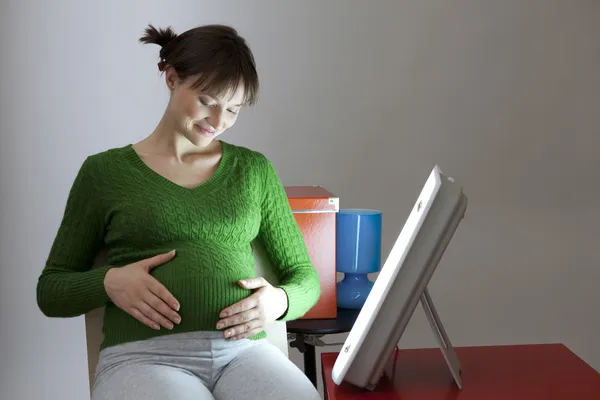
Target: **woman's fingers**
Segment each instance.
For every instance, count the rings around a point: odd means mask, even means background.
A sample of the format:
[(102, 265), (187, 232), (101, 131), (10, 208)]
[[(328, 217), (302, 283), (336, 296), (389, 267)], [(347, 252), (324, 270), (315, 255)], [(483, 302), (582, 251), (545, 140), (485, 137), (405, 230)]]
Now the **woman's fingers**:
[(170, 307), (160, 298), (151, 291), (148, 291), (142, 300), (163, 316), (169, 319), (173, 324), (179, 324), (181, 321), (179, 314)]
[(225, 323), (220, 323), (217, 327), (227, 328), (224, 332), (224, 337), (236, 340), (251, 336), (263, 330), (265, 325), (264, 320), (260, 318), (260, 312), (256, 309), (252, 309), (232, 317)]
[(149, 318), (144, 315), (140, 310), (136, 308), (132, 308), (127, 312), (131, 315), (136, 319), (142, 323), (153, 329), (157, 330), (161, 329), (160, 328), (159, 324), (153, 321)]
[(148, 290), (159, 298), (169, 306), (172, 310), (177, 311), (179, 310), (180, 306), (179, 302), (175, 298), (164, 285), (159, 282), (158, 280), (151, 276), (148, 276), (147, 286)]
[(143, 313), (143, 315), (150, 319), (152, 321), (167, 329), (172, 330), (174, 325), (173, 323), (143, 300), (138, 303), (136, 308)]

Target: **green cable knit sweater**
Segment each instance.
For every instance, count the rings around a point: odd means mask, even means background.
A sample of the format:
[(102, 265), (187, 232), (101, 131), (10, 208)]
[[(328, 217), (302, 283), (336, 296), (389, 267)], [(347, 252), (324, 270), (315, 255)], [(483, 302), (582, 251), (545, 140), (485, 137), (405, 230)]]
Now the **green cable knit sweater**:
[[(60, 227), (37, 285), (37, 302), (43, 313), (51, 317), (75, 317), (99, 307), (105, 307), (103, 347), (167, 334), (203, 330), (215, 330), (222, 309), (250, 295), (251, 291), (239, 287), (238, 280), (256, 275), (251, 243), (256, 238), (260, 239), (277, 273), (279, 285), (288, 295), (288, 310), (279, 320), (293, 320), (305, 314), (316, 302), (321, 293), (318, 275), (310, 260), (303, 238), (291, 210), (283, 187), (271, 163), (261, 154), (245, 148), (222, 142), (223, 154), (217, 170), (210, 179), (198, 187), (190, 189), (177, 185), (150, 169), (141, 159), (131, 145), (105, 151), (87, 158), (78, 173), (70, 192)], [(103, 281), (108, 269), (123, 266), (173, 249), (177, 250), (175, 259), (150, 271), (179, 301), (182, 321), (171, 330), (162, 328), (159, 332), (144, 325), (114, 305), (105, 292)], [(108, 265), (91, 269), (98, 252), (103, 248), (108, 248)], [(252, 338), (266, 337), (262, 332)]]

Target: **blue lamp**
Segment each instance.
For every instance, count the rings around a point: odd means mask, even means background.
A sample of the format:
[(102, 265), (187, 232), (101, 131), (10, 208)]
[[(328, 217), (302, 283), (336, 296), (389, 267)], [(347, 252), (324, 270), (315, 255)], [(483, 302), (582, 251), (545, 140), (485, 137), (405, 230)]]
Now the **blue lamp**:
[(344, 278), (337, 283), (337, 303), (340, 308), (361, 309), (374, 284), (368, 278), (367, 274), (380, 271), (381, 258), (382, 212), (377, 210), (359, 209), (343, 209), (338, 212), (336, 223), (336, 271), (344, 274)]

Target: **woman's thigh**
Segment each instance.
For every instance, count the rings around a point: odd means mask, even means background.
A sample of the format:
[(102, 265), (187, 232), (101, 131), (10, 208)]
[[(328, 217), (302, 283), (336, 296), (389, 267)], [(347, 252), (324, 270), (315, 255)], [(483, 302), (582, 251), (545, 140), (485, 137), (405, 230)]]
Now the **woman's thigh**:
[(111, 371), (106, 373), (94, 386), (91, 400), (211, 400), (215, 399), (199, 378), (183, 370), (169, 366), (154, 364), (130, 364), (116, 367)]
[(244, 351), (222, 370), (213, 390), (213, 394), (216, 400), (236, 400), (240, 399), (253, 400), (275, 399), (280, 400), (321, 400), (319, 393), (309, 380), (299, 368), (283, 355), (283, 353), (278, 349), (263, 339), (255, 345)]

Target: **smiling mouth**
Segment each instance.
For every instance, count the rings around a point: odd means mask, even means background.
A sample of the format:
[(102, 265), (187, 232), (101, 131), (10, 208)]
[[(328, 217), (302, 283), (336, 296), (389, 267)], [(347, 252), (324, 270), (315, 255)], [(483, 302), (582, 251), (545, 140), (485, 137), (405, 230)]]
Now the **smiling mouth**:
[(198, 127), (202, 133), (206, 134), (207, 135), (212, 136), (217, 132), (214, 130), (210, 129), (199, 126)]

